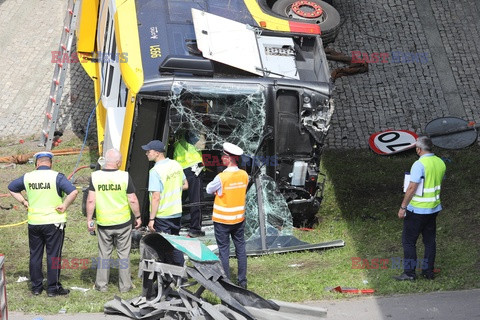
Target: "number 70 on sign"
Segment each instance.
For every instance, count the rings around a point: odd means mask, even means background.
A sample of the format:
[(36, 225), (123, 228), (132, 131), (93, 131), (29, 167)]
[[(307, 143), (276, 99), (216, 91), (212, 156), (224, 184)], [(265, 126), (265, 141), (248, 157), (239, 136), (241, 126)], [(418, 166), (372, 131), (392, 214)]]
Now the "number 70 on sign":
[(369, 139), (369, 145), (373, 151), (379, 154), (384, 155), (388, 155), (398, 153), (415, 147), (416, 140), (418, 137), (416, 133), (406, 130), (385, 130), (387, 131), (378, 132), (371, 135)]

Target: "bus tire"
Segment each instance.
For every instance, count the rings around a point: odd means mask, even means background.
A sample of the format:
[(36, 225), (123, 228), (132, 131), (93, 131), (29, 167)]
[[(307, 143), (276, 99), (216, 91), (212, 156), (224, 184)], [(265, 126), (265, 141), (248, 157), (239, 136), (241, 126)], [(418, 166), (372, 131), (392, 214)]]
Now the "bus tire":
[(272, 9), (274, 13), (287, 18), (293, 21), (316, 24), (320, 25), (321, 35), (324, 45), (334, 41), (339, 31), (341, 23), (340, 16), (337, 10), (332, 6), (324, 1), (316, 0), (309, 0), (308, 2), (312, 3), (316, 6), (320, 6), (322, 8), (323, 12), (321, 16), (317, 18), (311, 18), (299, 16), (292, 12), (291, 8), (294, 3), (299, 2), (298, 0), (278, 0), (273, 4)]

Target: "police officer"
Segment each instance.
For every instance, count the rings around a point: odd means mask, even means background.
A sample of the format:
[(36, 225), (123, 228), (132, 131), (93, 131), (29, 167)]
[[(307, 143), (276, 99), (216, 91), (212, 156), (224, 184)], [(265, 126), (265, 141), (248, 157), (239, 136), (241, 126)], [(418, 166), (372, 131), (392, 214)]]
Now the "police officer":
[[(182, 204), (182, 190), (188, 190), (188, 183), (182, 169), (181, 165), (176, 161), (165, 157), (165, 147), (162, 141), (158, 140), (154, 140), (141, 147), (145, 151), (149, 161), (153, 161), (156, 163), (149, 172), (149, 181), (148, 190), (150, 193), (150, 217), (148, 227), (150, 231), (162, 232), (174, 235), (179, 235), (181, 226)], [(167, 263), (183, 266), (184, 262), (183, 252), (174, 249), (173, 253), (173, 257), (167, 257)]]
[[(419, 158), (411, 167), (410, 176), (410, 181), (406, 191), (398, 213), (398, 217), (403, 220), (402, 244), (404, 251), (404, 272), (400, 275), (393, 278), (397, 280), (415, 280), (417, 263), (416, 243), (420, 234), (422, 234), (424, 246), (425, 246), (424, 259), (422, 263), (422, 276), (427, 279), (431, 280), (435, 277), (433, 272), (436, 253), (436, 218), (438, 214), (442, 209), (440, 198), (441, 185), (446, 169), (444, 161), (432, 153), (433, 144), (430, 138), (426, 136), (419, 136), (416, 142), (416, 151)], [(418, 186), (423, 178), (423, 189), (417, 193)]]
[(243, 170), (239, 169), (237, 164), (243, 152), (241, 148), (231, 143), (225, 142), (223, 146), (222, 162), (227, 168), (219, 174), (207, 185), (206, 189), (207, 193), (216, 195), (215, 197), (212, 218), (214, 225), (214, 231), (216, 240), (219, 250), (219, 255), (222, 265), (227, 277), (230, 277), (229, 263), (230, 247), (230, 235), (233, 241), (238, 264), (238, 283), (242, 288), (247, 288), (247, 280), (246, 276), (247, 266), (247, 260), (244, 235), (245, 221), (244, 215), (245, 211), (246, 192), (248, 183), (248, 174)]
[(190, 223), (188, 235), (190, 237), (195, 237), (204, 236), (205, 234), (201, 229), (202, 216), (201, 215), (201, 208), (199, 204), (201, 200), (201, 195), (202, 183), (200, 175), (203, 166), (202, 163), (202, 153), (197, 149), (195, 145), (199, 140), (198, 136), (191, 131), (186, 131), (185, 133), (180, 135), (180, 139), (175, 142), (174, 147), (174, 158), (182, 167), (188, 183), (188, 196), (190, 205)]
[[(119, 284), (120, 292), (129, 292), (133, 287), (131, 276), (129, 255), (130, 257), (132, 226), (130, 208), (135, 216), (135, 228), (139, 228), (141, 224), (141, 216), (138, 201), (133, 183), (128, 173), (119, 169), (122, 158), (121, 153), (115, 149), (110, 149), (105, 154), (105, 165), (103, 169), (92, 173), (87, 200), (87, 227), (90, 232), (94, 231), (93, 214), (96, 207), (96, 219), (98, 227), (98, 240), (99, 258), (96, 264), (97, 269), (95, 285), (95, 289), (102, 292), (107, 291), (109, 278), (110, 268), (114, 267), (119, 269)], [(113, 263), (111, 256), (114, 247), (116, 247), (118, 256), (118, 263)]]
[[(64, 238), (64, 232), (66, 220), (66, 210), (76, 198), (78, 191), (67, 179), (64, 175), (51, 169), (53, 154), (49, 152), (39, 152), (34, 155), (36, 169), (11, 182), (8, 186), (11, 195), (28, 210), (28, 228), (30, 255), (30, 268), (31, 290), (34, 295), (40, 295), (43, 290), (43, 281), (42, 264), (44, 248), (46, 247), (47, 261), (47, 293), (49, 297), (68, 294), (69, 290), (63, 288), (59, 280), (60, 274), (60, 268), (52, 268), (52, 263), (60, 261)], [(22, 190), (26, 190), (26, 199), (22, 194)], [(63, 193), (68, 195), (62, 200)]]

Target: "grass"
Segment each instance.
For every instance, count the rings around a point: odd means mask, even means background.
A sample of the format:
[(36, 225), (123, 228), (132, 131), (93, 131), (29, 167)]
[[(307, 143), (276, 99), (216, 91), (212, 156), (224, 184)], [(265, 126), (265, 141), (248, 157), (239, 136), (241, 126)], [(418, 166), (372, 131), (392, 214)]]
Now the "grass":
[[(302, 240), (312, 243), (343, 239), (346, 247), (324, 251), (302, 252), (262, 256), (248, 259), (249, 289), (268, 299), (277, 299), (294, 302), (324, 299), (339, 299), (352, 296), (329, 292), (329, 288), (338, 286), (375, 289), (375, 295), (427, 292), (443, 290), (455, 290), (480, 287), (480, 279), (477, 275), (480, 270), (479, 238), (480, 218), (478, 211), (480, 200), (476, 193), (480, 173), (477, 169), (479, 146), (473, 146), (459, 151), (436, 150), (437, 154), (445, 159), (447, 164), (447, 175), (443, 186), (442, 197), (444, 209), (437, 219), (437, 256), (436, 265), (441, 271), (434, 281), (420, 280), (413, 282), (395, 282), (390, 277), (402, 271), (392, 268), (391, 257), (403, 257), (401, 242), (402, 223), (396, 215), (403, 196), (401, 189), (404, 171), (408, 171), (417, 156), (409, 152), (388, 157), (376, 155), (368, 150), (327, 150), (322, 159), (323, 171), (328, 175), (324, 201), (318, 214), (319, 222), (312, 231), (295, 231), (296, 236)], [(120, 294), (117, 287), (118, 275), (117, 270), (112, 270), (109, 292), (103, 294), (92, 289), (95, 277), (95, 269), (67, 269), (62, 271), (61, 280), (65, 287), (78, 287), (91, 289), (86, 292), (74, 291), (67, 297), (48, 298), (45, 294), (36, 298), (30, 293), (29, 282), (15, 282), (21, 276), (29, 277), (28, 266), (29, 257), (27, 227), (23, 225), (0, 229), (0, 251), (6, 255), (5, 264), (9, 310), (36, 313), (58, 313), (60, 309), (65, 309), (67, 313), (84, 312), (102, 312), (104, 303), (117, 295), (126, 299), (141, 295), (141, 280), (136, 277), (140, 257), (138, 250), (133, 250), (131, 256), (131, 267), (133, 280), (136, 287), (132, 292)], [(97, 239), (88, 234), (81, 210), (81, 193), (70, 209), (63, 253), (63, 258), (91, 258), (97, 256)], [(6, 193), (8, 182), (33, 168), (32, 164), (0, 169), (1, 193)], [(386, 269), (352, 269), (352, 260), (355, 256), (364, 259), (390, 259)], [(0, 226), (26, 220), (25, 211), (17, 207), (9, 210), (1, 209)], [(55, 169), (68, 175), (76, 164), (78, 156), (55, 156)], [(2, 156), (7, 156), (29, 148), (12, 143), (2, 142)], [(89, 170), (82, 170), (76, 175), (78, 188), (87, 185)], [(95, 151), (83, 155), (80, 165), (85, 165), (96, 160)], [(10, 197), (1, 197), (0, 205), (5, 208), (18, 204)], [(74, 137), (59, 146), (78, 147), (82, 144), (80, 139)], [(423, 255), (423, 246), (419, 239), (417, 251), (420, 259)], [(236, 270), (236, 260), (231, 261), (233, 277)], [(216, 299), (207, 295), (208, 300)]]

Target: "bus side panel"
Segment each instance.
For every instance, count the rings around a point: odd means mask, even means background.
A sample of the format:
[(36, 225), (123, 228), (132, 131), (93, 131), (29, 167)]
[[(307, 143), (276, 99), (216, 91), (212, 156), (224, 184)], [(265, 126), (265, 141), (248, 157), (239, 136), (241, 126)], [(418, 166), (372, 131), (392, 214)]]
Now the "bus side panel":
[(300, 128), (299, 111), (299, 92), (291, 90), (279, 90), (277, 93), (276, 101), (278, 113), (277, 112), (276, 133), (275, 137), (277, 141), (276, 154), (281, 157), (284, 156), (298, 157), (299, 156), (308, 158), (311, 155), (312, 147), (309, 133)]
[(80, 52), (87, 52), (91, 53), (96, 49), (95, 44), (96, 28), (98, 16), (98, 11), (99, 1), (95, 0), (93, 1), (82, 1), (81, 6), (81, 10), (79, 15), (79, 19), (76, 33), (77, 39), (77, 50)]
[(132, 136), (129, 155), (127, 162), (127, 170), (130, 174), (136, 188), (136, 194), (140, 203), (141, 213), (149, 212), (148, 181), (149, 168), (153, 167), (153, 162), (149, 163), (145, 151), (140, 147), (155, 139), (163, 140), (165, 130), (169, 129), (164, 127), (168, 124), (167, 113), (168, 107), (165, 101), (143, 99), (142, 102), (137, 104), (136, 114), (132, 131)]

